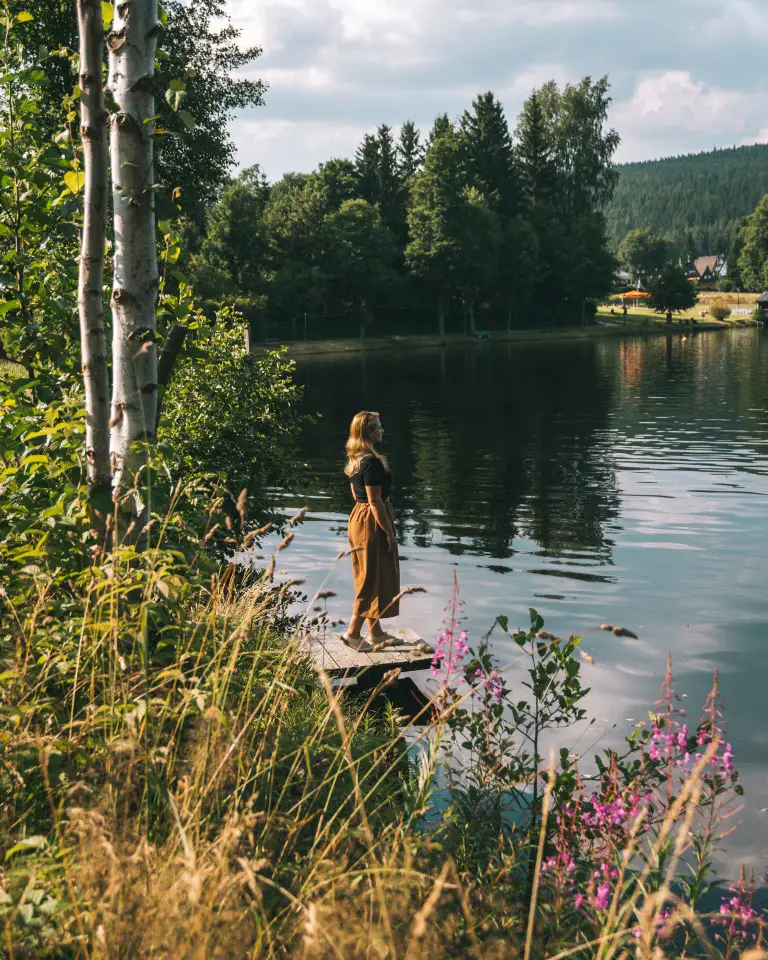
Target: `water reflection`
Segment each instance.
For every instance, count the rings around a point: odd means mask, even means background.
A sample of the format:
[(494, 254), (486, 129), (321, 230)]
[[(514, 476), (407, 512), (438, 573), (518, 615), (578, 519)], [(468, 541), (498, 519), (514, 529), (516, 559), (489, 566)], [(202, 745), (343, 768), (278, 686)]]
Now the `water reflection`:
[(552, 554), (591, 548), (603, 562), (610, 562), (609, 523), (618, 516), (619, 501), (608, 425), (614, 387), (593, 344), (580, 344), (554, 363), (551, 348), (539, 345), (526, 348), (473, 347), (465, 350), (369, 355), (303, 365), (299, 374), (306, 384), (306, 406), (323, 414), (303, 450), (310, 463), (312, 479), (301, 492), (329, 496), (331, 510), (348, 510), (349, 493), (342, 474), (344, 429), (353, 412), (363, 407), (381, 410), (386, 431), (386, 449), (396, 474), (395, 503), (401, 531), (422, 547), (434, 545), (455, 555), (472, 554), (501, 560), (513, 557), (515, 540), (524, 536)]
[[(342, 472), (344, 435), (353, 412), (362, 408), (381, 410), (386, 430), (386, 449), (396, 473), (395, 498), (405, 583), (425, 585), (430, 591), (406, 609), (408, 624), (430, 637), (438, 630), (454, 573), (458, 573), (471, 637), (484, 633), (499, 613), (525, 624), (529, 604), (536, 604), (554, 633), (580, 632), (596, 662), (585, 677), (592, 690), (586, 709), (598, 720), (582, 748), (619, 742), (655, 702), (668, 651), (673, 655), (679, 691), (696, 712), (718, 667), (739, 769), (748, 788), (743, 828), (728, 841), (732, 864), (745, 859), (760, 870), (768, 856), (768, 743), (763, 714), (768, 605), (765, 583), (768, 554), (768, 355), (761, 331), (620, 340), (502, 346), (484, 343), (464, 349), (314, 358), (299, 365), (308, 409), (323, 414), (301, 448), (309, 479), (302, 488), (284, 494), (290, 507), (309, 502), (312, 516), (284, 561), (295, 575), (307, 577), (309, 591), (324, 580), (343, 541), (351, 497)], [(350, 596), (349, 570), (339, 567), (327, 585), (338, 594), (336, 613), (345, 617)], [(640, 633), (639, 642), (591, 631), (605, 621), (625, 624)], [(512, 666), (514, 651), (496, 650), (502, 662)]]

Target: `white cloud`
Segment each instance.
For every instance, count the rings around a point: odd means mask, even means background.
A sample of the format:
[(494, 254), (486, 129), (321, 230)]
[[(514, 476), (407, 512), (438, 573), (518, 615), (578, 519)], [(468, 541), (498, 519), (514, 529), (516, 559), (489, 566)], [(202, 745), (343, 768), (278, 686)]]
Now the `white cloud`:
[(288, 171), (306, 172), (331, 157), (352, 155), (362, 136), (360, 128), (354, 125), (334, 124), (321, 121), (297, 121), (247, 118), (235, 121), (232, 126), (233, 135), (238, 145), (238, 165), (243, 168), (258, 162), (269, 179), (275, 180)]
[(750, 127), (757, 127), (768, 109), (768, 92), (761, 91), (751, 92), (723, 88), (693, 79), (691, 72), (682, 70), (669, 70), (658, 75), (647, 77), (639, 82), (631, 99), (617, 105), (613, 114), (613, 121), (621, 128), (629, 129), (635, 137), (645, 133), (655, 136), (669, 132), (712, 133), (716, 138), (726, 134), (746, 134)]
[[(333, 153), (350, 153), (365, 132), (384, 122), (395, 126), (408, 117), (427, 129), (438, 112), (458, 117), (478, 92), (491, 89), (502, 99), (512, 126), (525, 97), (549, 79), (565, 82), (609, 73), (617, 100), (610, 117), (623, 139), (620, 159), (639, 159), (753, 141), (762, 135), (768, 113), (768, 94), (761, 70), (768, 33), (768, 0), (647, 0), (642, 7), (627, 0), (258, 0), (228, 0), (228, 9), (245, 42), (262, 46), (264, 54), (247, 73), (269, 81), (266, 106), (232, 125), (242, 163), (261, 159), (272, 177), (290, 169), (308, 169)], [(723, 48), (722, 39), (738, 35), (739, 45)], [(327, 130), (327, 149), (320, 142), (322, 129)]]
[(703, 25), (704, 34), (716, 40), (735, 38), (741, 40), (748, 38), (752, 41), (768, 43), (768, 11), (763, 0), (727, 0), (719, 14), (705, 21)]

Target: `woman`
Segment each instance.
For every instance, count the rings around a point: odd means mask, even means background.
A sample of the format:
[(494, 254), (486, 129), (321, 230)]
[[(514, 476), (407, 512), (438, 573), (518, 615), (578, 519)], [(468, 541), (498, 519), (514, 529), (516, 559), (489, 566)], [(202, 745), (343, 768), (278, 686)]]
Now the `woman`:
[(346, 446), (347, 462), (345, 470), (356, 503), (349, 520), (348, 531), (356, 596), (353, 613), (343, 641), (356, 650), (371, 651), (371, 646), (360, 636), (363, 623), (367, 621), (371, 640), (378, 643), (391, 637), (380, 626), (380, 619), (399, 616), (400, 574), (398, 552), (390, 496), (392, 477), (386, 459), (375, 449), (384, 436), (378, 412), (362, 411), (354, 416)]

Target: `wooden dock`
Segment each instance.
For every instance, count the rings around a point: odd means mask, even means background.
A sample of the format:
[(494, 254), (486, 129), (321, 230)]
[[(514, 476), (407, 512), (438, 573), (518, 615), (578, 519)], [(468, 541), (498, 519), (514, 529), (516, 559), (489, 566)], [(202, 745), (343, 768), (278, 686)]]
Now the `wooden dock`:
[(434, 650), (413, 630), (402, 628), (387, 631), (396, 639), (375, 646), (373, 652), (358, 652), (344, 643), (340, 634), (310, 635), (305, 642), (307, 648), (312, 655), (318, 670), (324, 670), (330, 677), (358, 677), (364, 683), (378, 683), (387, 672), (398, 669), (407, 672), (429, 669), (434, 657)]

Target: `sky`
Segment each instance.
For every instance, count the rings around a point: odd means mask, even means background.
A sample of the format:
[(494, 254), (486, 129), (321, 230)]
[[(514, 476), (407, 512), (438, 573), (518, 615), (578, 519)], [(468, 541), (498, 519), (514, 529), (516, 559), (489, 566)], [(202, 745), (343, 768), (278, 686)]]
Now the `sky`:
[(584, 76), (609, 76), (614, 100), (609, 120), (623, 138), (618, 161), (643, 160), (722, 147), (768, 141), (768, 0), (228, 0), (227, 8), (245, 43), (259, 45), (264, 53), (245, 74), (269, 82), (264, 106), (243, 112), (231, 123), (241, 168), (258, 162), (272, 182), (288, 171), (308, 171), (330, 157), (352, 157), (363, 135), (384, 122), (396, 128), (410, 118), (426, 133), (439, 112), (458, 119), (477, 93), (492, 90), (503, 103), (512, 129), (526, 96), (547, 81), (576, 82)]

